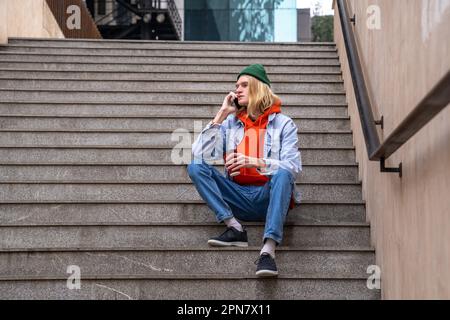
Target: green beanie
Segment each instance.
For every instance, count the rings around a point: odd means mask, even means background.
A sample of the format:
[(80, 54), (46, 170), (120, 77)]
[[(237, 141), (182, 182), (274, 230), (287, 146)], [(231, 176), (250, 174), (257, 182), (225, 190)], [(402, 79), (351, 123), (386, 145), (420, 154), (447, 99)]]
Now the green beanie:
[(249, 75), (254, 77), (266, 84), (270, 87), (271, 85), (270, 81), (267, 76), (266, 72), (262, 64), (254, 64), (249, 66), (248, 66), (242, 70), (240, 74), (238, 75), (237, 80), (243, 75)]

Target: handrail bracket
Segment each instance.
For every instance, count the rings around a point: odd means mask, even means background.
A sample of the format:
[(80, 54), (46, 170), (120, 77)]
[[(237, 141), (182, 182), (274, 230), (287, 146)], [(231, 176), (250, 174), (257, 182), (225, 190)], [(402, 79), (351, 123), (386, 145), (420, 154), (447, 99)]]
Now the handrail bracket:
[(380, 170), (381, 172), (394, 173), (399, 173), (399, 177), (401, 178), (402, 176), (402, 163), (400, 163), (398, 168), (392, 167), (387, 168), (385, 165), (385, 158), (380, 158)]
[(376, 120), (374, 121), (375, 125), (380, 125), (380, 126), (383, 131), (384, 127), (384, 116), (381, 116), (380, 120)]

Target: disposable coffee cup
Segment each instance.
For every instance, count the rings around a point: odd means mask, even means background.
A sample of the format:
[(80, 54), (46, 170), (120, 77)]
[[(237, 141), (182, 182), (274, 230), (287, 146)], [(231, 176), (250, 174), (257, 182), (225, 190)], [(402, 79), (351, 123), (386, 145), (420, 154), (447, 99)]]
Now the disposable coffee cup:
[[(234, 177), (239, 175), (240, 174), (240, 170), (237, 171), (233, 172), (228, 171), (230, 172), (229, 173), (230, 177)], [(232, 150), (234, 149), (230, 150), (227, 153), (227, 155), (231, 153), (236, 153), (237, 151), (236, 149)]]

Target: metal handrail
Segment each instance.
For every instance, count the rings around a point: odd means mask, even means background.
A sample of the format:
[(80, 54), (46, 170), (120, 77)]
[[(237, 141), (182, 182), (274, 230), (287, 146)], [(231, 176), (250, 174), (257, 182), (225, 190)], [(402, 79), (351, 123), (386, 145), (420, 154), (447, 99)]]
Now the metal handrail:
[(181, 36), (182, 30), (182, 20), (179, 14), (179, 12), (173, 0), (167, 0), (169, 16), (172, 21), (172, 25), (175, 27), (175, 31), (176, 31), (178, 39), (182, 40), (182, 34)]
[(337, 0), (339, 15), (353, 84), (359, 114), (369, 160), (374, 161), (380, 161), (380, 172), (395, 172), (402, 176), (402, 163), (400, 163), (398, 168), (385, 168), (385, 160), (390, 156), (411, 138), (416, 133), (422, 129), (428, 122), (450, 103), (450, 70), (429, 93), (388, 137), (381, 145), (376, 128), (376, 124), (382, 124), (384, 120), (378, 121), (374, 121), (373, 112), (363, 74), (355, 39), (354, 33), (352, 29), (351, 23), (355, 23), (355, 16), (349, 18), (348, 11), (345, 0)]
[(371, 154), (381, 144), (377, 133), (369, 97), (363, 74), (355, 39), (352, 28), (344, 1), (338, 0), (338, 4), (341, 24), (344, 36), (346, 49), (347, 54), (357, 103), (361, 121), (362, 121), (362, 127), (368, 153)]
[(450, 70), (447, 73), (419, 104), (416, 107), (397, 127), (381, 145), (371, 154), (370, 158), (374, 160), (383, 158), (387, 159), (391, 155), (398, 149), (442, 110), (450, 103)]

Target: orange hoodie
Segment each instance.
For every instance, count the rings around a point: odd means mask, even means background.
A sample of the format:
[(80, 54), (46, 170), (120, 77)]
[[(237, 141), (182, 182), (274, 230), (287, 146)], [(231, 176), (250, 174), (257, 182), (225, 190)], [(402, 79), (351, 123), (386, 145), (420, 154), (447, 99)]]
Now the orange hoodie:
[[(267, 127), (269, 115), (275, 113), (281, 113), (281, 102), (276, 102), (254, 121), (252, 121), (245, 110), (236, 115), (244, 123), (244, 137), (241, 142), (237, 147), (237, 153), (256, 158), (264, 158), (263, 151), (265, 132)], [(241, 185), (255, 185), (262, 186), (269, 180), (266, 176), (259, 174), (255, 168), (241, 168), (239, 175), (234, 177), (235, 182)]]
[[(279, 101), (275, 103), (254, 121), (250, 120), (245, 109), (236, 116), (244, 123), (244, 137), (241, 142), (237, 147), (237, 153), (241, 153), (248, 156), (258, 158), (264, 158), (264, 153), (263, 147), (264, 145), (265, 131), (267, 127), (269, 115), (273, 113), (281, 113), (281, 102)], [(269, 180), (266, 176), (259, 174), (256, 168), (241, 168), (239, 175), (234, 177), (233, 180), (240, 185), (254, 185), (261, 186), (266, 184)], [(289, 209), (293, 209), (295, 206), (295, 202), (292, 195), (291, 198)]]

